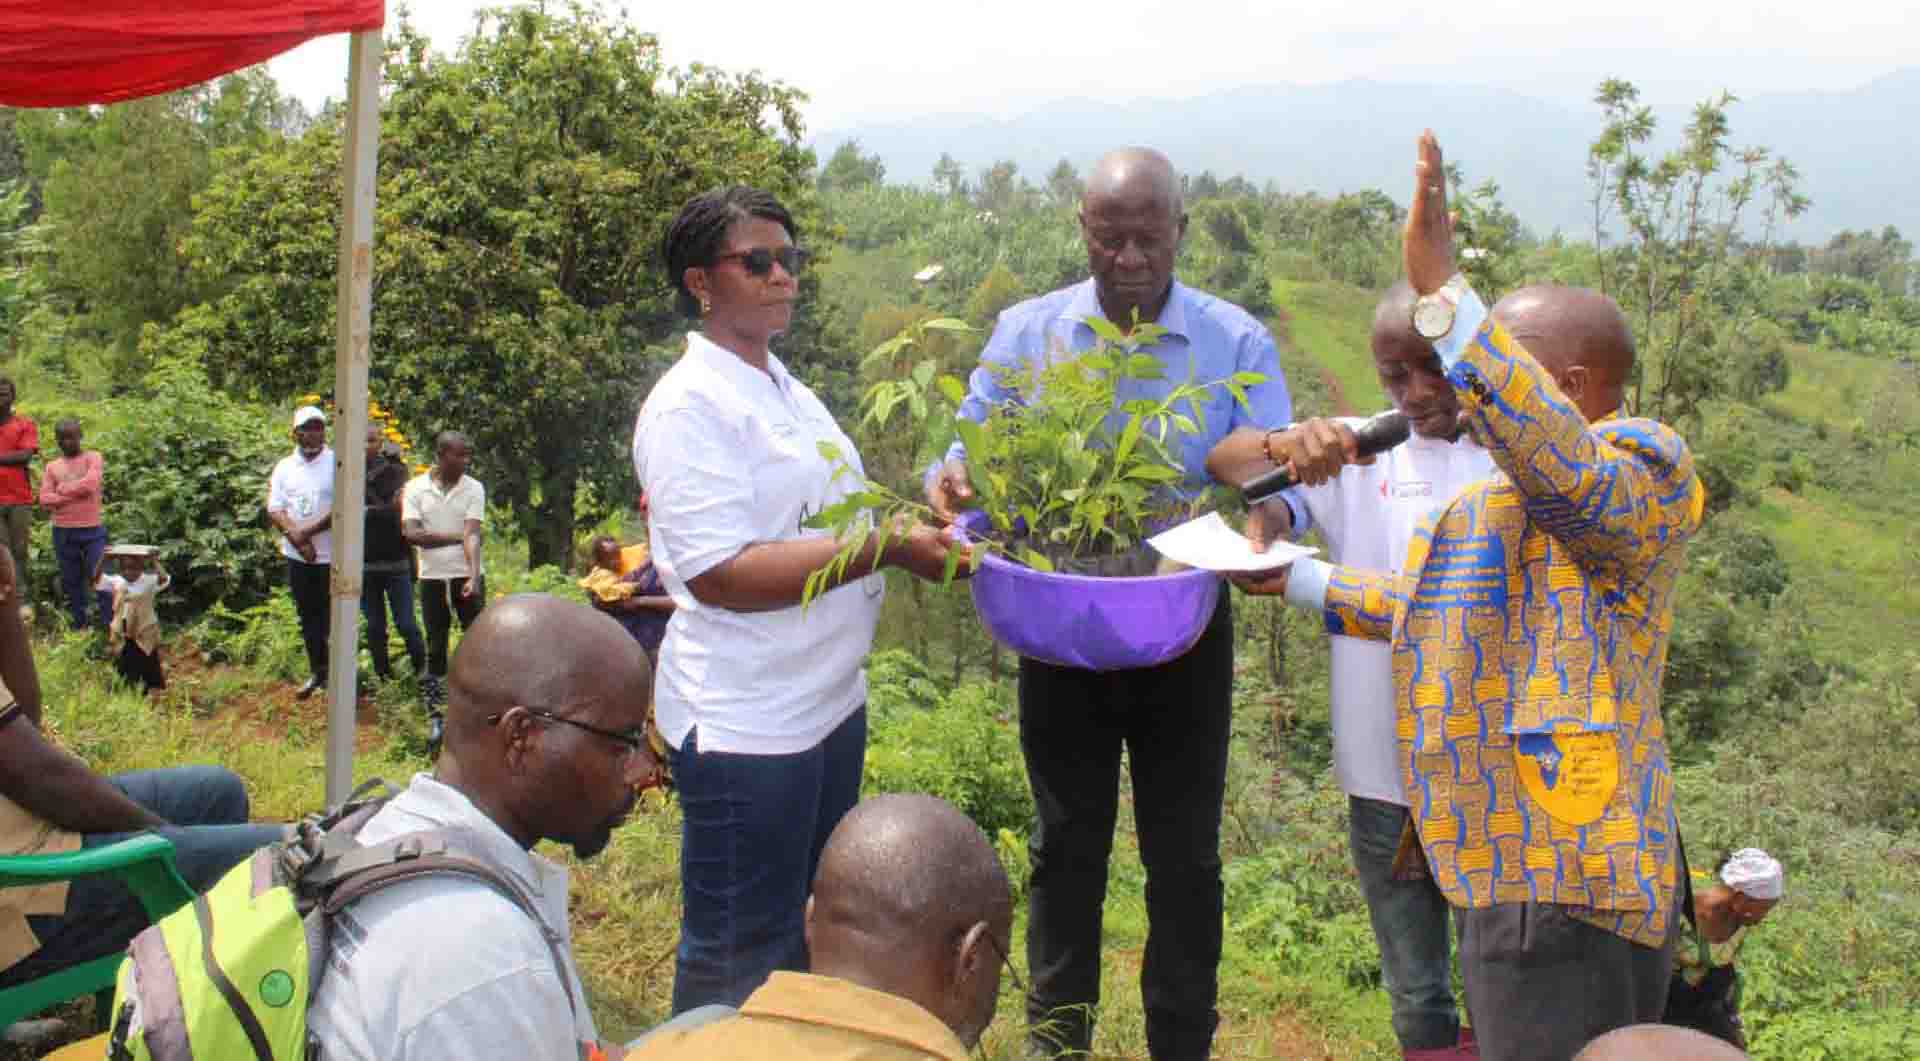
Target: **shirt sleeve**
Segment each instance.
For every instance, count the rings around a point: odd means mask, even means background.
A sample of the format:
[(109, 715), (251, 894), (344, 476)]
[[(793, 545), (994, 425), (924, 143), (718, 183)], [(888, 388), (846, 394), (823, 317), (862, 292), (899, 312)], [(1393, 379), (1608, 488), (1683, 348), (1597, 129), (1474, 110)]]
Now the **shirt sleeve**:
[(401, 1034), (395, 1061), (441, 1061), (448, 1058), (514, 1058), (532, 1061), (580, 1061), (573, 1017), (555, 973), (552, 969), (530, 968), (518, 970), (478, 985), (423, 1018)]
[(60, 503), (59, 488), (55, 482), (53, 475), (53, 465), (50, 461), (43, 469), (39, 494), (39, 499), (42, 506), (49, 509), (55, 509)]
[[(1026, 364), (1034, 352), (1020, 349), (1024, 344), (1025, 318), (1013, 319), (1003, 312), (981, 354), (979, 363), (970, 375), (968, 393), (957, 412), (959, 417), (978, 423), (985, 420), (992, 408), (1014, 398), (1014, 392), (1004, 384), (1003, 379), (1010, 370), (1015, 370)], [(946, 453), (946, 460), (964, 459), (966, 455), (964, 443), (956, 437)]]
[(484, 487), (476, 479), (474, 489), (470, 492), (464, 516), (465, 520), (484, 521), (485, 517), (485, 502)]
[(657, 556), (684, 585), (717, 566), (760, 538), (753, 518), (755, 497), (752, 469), (744, 459), (734, 428), (706, 409), (688, 405), (644, 421), (635, 437), (635, 458), (648, 496), (650, 533), (660, 549)]
[(402, 487), (402, 521), (424, 521), (422, 493), (414, 488), (414, 481), (410, 481)]
[(290, 501), (283, 472), (284, 465), (276, 465), (270, 476), (267, 509), (270, 513), (289, 511)]
[(83, 498), (99, 496), (102, 488), (103, 458), (97, 453), (82, 455), (85, 470), (83, 475), (67, 488)]
[(1252, 427), (1264, 429), (1282, 427), (1293, 421), (1290, 393), (1279, 360), (1276, 345), (1267, 327), (1257, 325), (1242, 342), (1236, 358), (1235, 372), (1255, 372), (1265, 377), (1265, 381), (1246, 388), (1248, 402), (1245, 407), (1235, 400), (1230, 428)]

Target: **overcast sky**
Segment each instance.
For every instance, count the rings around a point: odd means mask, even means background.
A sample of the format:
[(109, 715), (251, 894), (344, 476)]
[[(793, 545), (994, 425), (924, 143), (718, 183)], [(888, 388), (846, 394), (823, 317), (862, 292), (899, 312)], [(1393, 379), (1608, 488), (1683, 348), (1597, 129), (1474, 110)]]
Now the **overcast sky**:
[[(945, 3), (832, 0), (814, 4), (723, 0), (705, 3), (635, 5), (631, 21), (659, 37), (669, 63), (698, 61), (733, 70), (757, 69), (806, 91), (809, 135), (877, 120), (956, 111), (1010, 117), (1050, 100), (1077, 95), (1116, 102), (1145, 97), (1189, 97), (1246, 84), (1317, 84), (1349, 79), (1496, 85), (1563, 100), (1585, 100), (1601, 77), (1620, 76), (1636, 83), (1651, 102), (1691, 102), (1722, 88), (1747, 96), (1779, 91), (1850, 89), (1903, 66), (1920, 66), (1920, 21), (1907, 0), (1825, 0), (1787, 4), (1757, 0), (1608, 0), (1579, 9), (1549, 0), (1414, 4), (1399, 0), (954, 0)], [(271, 62), (276, 79), (310, 105), (343, 93), (346, 41), (337, 37), (316, 41)], [(448, 52), (473, 28), (478, 0), (419, 0), (409, 18)]]

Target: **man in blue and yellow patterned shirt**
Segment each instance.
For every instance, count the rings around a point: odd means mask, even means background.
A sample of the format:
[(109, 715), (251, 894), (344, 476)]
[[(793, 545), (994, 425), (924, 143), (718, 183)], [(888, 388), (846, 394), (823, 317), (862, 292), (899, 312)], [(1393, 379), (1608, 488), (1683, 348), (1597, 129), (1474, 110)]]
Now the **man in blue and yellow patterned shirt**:
[(1500, 471), (1441, 504), (1414, 536), (1402, 577), (1305, 561), (1272, 578), (1240, 580), (1251, 592), (1284, 592), (1291, 602), (1323, 612), (1331, 632), (1392, 642), (1398, 740), (1415, 830), (1435, 881), (1460, 915), (1462, 980), (1484, 1058), (1558, 1061), (1612, 1028), (1659, 1019), (1669, 980), (1679, 862), (1660, 690), (1671, 624), (1672, 594), (1686, 543), (1701, 524), (1705, 497), (1685, 441), (1664, 424), (1618, 416), (1633, 357), (1632, 333), (1617, 306), (1595, 291), (1555, 287), (1525, 288), (1488, 311), (1453, 267), (1438, 146), (1429, 133), (1421, 142), (1420, 180), (1405, 236), (1408, 279), (1419, 294), (1414, 327), (1430, 340), (1461, 401), (1462, 423), (1486, 447)]

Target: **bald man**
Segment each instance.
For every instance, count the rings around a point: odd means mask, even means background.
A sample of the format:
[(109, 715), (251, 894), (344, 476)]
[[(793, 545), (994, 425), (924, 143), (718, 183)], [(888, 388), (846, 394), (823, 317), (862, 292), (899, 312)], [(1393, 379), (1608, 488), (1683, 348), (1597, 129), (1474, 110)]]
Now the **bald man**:
[(672, 1025), (636, 1044), (629, 1060), (682, 1058), (715, 1061), (860, 1057), (869, 1061), (964, 1061), (994, 1017), (1003, 957), (1011, 943), (1012, 902), (1008, 880), (985, 834), (957, 809), (932, 795), (882, 795), (859, 804), (840, 821), (825, 847), (805, 914), (810, 973), (776, 972), (734, 1015), (687, 1030)]
[(1643, 1024), (1615, 1030), (1593, 1040), (1575, 1056), (1575, 1061), (1740, 1061), (1749, 1055), (1726, 1043), (1696, 1030), (1655, 1024)]
[[(358, 839), (369, 844), (428, 829), (457, 830), (468, 838), (462, 847), (530, 895), (541, 916), (537, 924), (504, 896), (478, 881), (446, 875), (424, 877), (369, 896), (343, 910), (335, 924), (330, 969), (310, 1007), (309, 1023), (329, 1061), (488, 1057), (577, 1061), (597, 1036), (570, 954), (566, 869), (530, 851), (542, 839), (569, 845), (583, 859), (599, 853), (659, 769), (643, 737), (650, 690), (648, 669), (619, 623), (581, 604), (532, 594), (509, 597), (486, 610), (462, 641), (451, 663), (444, 743), (433, 772), (420, 774), (363, 827)], [(567, 957), (564, 976), (555, 966), (549, 934)]]
[[(1022, 745), (1036, 802), (1027, 947), (1033, 982), (1027, 1009), (1039, 1053), (1090, 1049), (1101, 978), (1101, 924), (1123, 746), (1130, 749), (1135, 817), (1145, 869), (1149, 939), (1140, 975), (1149, 1050), (1158, 1061), (1207, 1058), (1214, 1028), (1224, 902), (1218, 848), (1230, 725), (1233, 641), (1230, 601), (1225, 593), (1205, 632), (1188, 654), (1154, 668), (1099, 673), (1022, 658), (1018, 686)], [(1079, 215), (1091, 276), (1078, 284), (1021, 303), (1003, 312), (975, 370), (960, 415), (978, 421), (1012, 397), (1002, 378), (1064, 351), (1086, 351), (1097, 339), (1087, 320), (1098, 316), (1127, 329), (1136, 321), (1159, 324), (1168, 334), (1144, 351), (1162, 362), (1164, 379), (1130, 381), (1124, 397), (1159, 400), (1184, 381), (1213, 382), (1243, 371), (1259, 373), (1266, 381), (1247, 388), (1245, 405), (1221, 390), (1206, 408), (1202, 430), (1169, 439), (1186, 472), (1170, 493), (1192, 500), (1213, 481), (1205, 465), (1209, 450), (1235, 428), (1281, 426), (1291, 421), (1291, 402), (1268, 329), (1237, 306), (1176, 282), (1172, 268), (1187, 225), (1179, 178), (1164, 155), (1146, 148), (1123, 148), (1103, 157), (1089, 176)], [(930, 504), (945, 520), (973, 501), (963, 447), (958, 442), (926, 481)]]
[[(1315, 418), (1281, 431), (1241, 429), (1214, 448), (1208, 467), (1224, 482), (1246, 482), (1273, 470), (1275, 459), (1290, 466), (1299, 485), (1250, 512), (1247, 531), (1256, 550), (1280, 535), (1297, 538), (1317, 528), (1333, 563), (1400, 573), (1416, 527), (1434, 509), (1496, 470), (1488, 451), (1458, 431), (1459, 402), (1431, 345), (1412, 329), (1413, 289), (1402, 280), (1378, 300), (1370, 337), (1371, 353), (1383, 391), (1412, 425), (1412, 437), (1366, 464), (1348, 463), (1356, 449), (1355, 420)], [(1330, 710), (1335, 778), (1349, 798), (1349, 844), (1380, 955), (1383, 985), (1390, 997), (1392, 1026), (1407, 1061), (1437, 1061), (1462, 1056), (1459, 1017), (1452, 984), (1451, 936), (1447, 901), (1429, 878), (1403, 879), (1392, 872), (1410, 812), (1395, 745), (1396, 714), (1391, 653), (1384, 641), (1337, 635), (1331, 639)]]
[(1460, 421), (1486, 448), (1500, 471), (1444, 503), (1416, 532), (1401, 575), (1305, 560), (1272, 577), (1238, 579), (1253, 592), (1284, 592), (1289, 601), (1323, 615), (1330, 632), (1391, 643), (1398, 754), (1420, 849), (1459, 926), (1461, 971), (1482, 1057), (1565, 1061), (1589, 1040), (1612, 1029), (1660, 1019), (1670, 976), (1680, 862), (1659, 690), (1672, 621), (1672, 597), (1687, 542), (1701, 525), (1705, 496), (1684, 439), (1662, 423), (1620, 416), (1634, 355), (1631, 331), (1617, 306), (1598, 292), (1558, 287), (1528, 287), (1488, 310), (1454, 268), (1439, 148), (1429, 133), (1420, 144), (1419, 181), (1404, 243), (1414, 329), (1431, 342), (1460, 405)]

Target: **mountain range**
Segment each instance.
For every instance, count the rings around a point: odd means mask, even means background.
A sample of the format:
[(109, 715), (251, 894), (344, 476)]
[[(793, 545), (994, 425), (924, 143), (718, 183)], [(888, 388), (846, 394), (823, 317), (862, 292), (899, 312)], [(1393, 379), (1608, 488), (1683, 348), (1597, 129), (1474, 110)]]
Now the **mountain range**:
[[(1405, 204), (1416, 135), (1424, 127), (1434, 128), (1450, 161), (1459, 163), (1471, 185), (1490, 178), (1499, 184), (1504, 201), (1535, 234), (1591, 238), (1594, 224), (1585, 156), (1602, 123), (1600, 109), (1488, 87), (1351, 80), (1323, 85), (1246, 86), (1186, 99), (1144, 99), (1121, 104), (1072, 99), (1049, 102), (1011, 120), (949, 114), (861, 125), (820, 135), (813, 144), (822, 160), (849, 138), (884, 161), (890, 180), (925, 184), (942, 153), (952, 154), (971, 174), (1000, 160), (1013, 160), (1024, 178), (1039, 184), (1063, 156), (1084, 171), (1104, 150), (1124, 144), (1145, 144), (1164, 150), (1185, 174), (1239, 175), (1289, 191), (1335, 194), (1377, 187)], [(1910, 238), (1920, 233), (1920, 135), (1920, 68), (1911, 66), (1847, 91), (1778, 93), (1739, 100), (1728, 111), (1733, 146), (1765, 146), (1795, 163), (1813, 207), (1785, 234), (1820, 243), (1839, 230), (1896, 226)], [(1690, 116), (1691, 106), (1655, 106), (1658, 151), (1673, 145)]]

